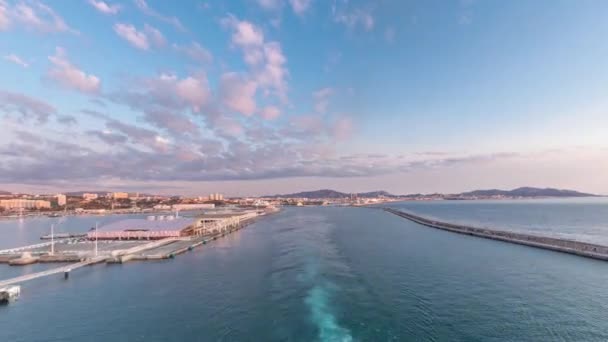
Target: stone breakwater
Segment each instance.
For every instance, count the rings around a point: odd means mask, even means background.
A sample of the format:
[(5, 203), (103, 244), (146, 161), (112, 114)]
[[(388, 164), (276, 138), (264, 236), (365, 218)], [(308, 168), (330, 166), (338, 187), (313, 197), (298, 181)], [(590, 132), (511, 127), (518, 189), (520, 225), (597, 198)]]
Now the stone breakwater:
[(440, 221), (389, 208), (381, 208), (388, 212), (428, 227), (484, 238), (508, 242), (555, 251), (572, 254), (589, 258), (608, 261), (608, 246), (600, 245), (577, 241), (559, 238), (538, 236), (529, 234), (489, 229), (449, 223)]

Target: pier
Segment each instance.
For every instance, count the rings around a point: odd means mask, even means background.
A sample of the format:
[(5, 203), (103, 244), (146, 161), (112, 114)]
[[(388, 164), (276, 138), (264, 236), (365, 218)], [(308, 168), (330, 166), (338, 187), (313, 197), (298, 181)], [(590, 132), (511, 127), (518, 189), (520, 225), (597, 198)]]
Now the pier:
[(106, 240), (98, 241), (85, 238), (71, 238), (8, 249), (0, 251), (0, 263), (7, 263), (16, 265), (25, 264), (14, 262), (23, 259), (32, 259), (32, 262), (73, 262), (72, 264), (0, 281), (0, 288), (23, 283), (31, 280), (62, 273), (67, 279), (70, 272), (83, 267), (99, 263), (123, 263), (133, 260), (155, 260), (172, 259), (177, 255), (184, 253), (209, 242), (226, 236), (243, 228), (254, 221), (258, 214), (244, 213), (233, 214), (227, 213), (223, 214), (202, 216), (199, 220), (200, 225), (190, 225), (184, 231), (188, 234), (183, 236), (171, 236), (159, 239), (113, 240)]
[(455, 224), (440, 221), (389, 208), (381, 208), (385, 211), (425, 226), (452, 232), (462, 234), (512, 243), (550, 250), (576, 255), (589, 258), (608, 261), (608, 246), (605, 246), (572, 240), (559, 238), (541, 236), (523, 233), (506, 231)]
[(11, 285), (19, 284), (28, 281), (43, 277), (49, 276), (55, 274), (63, 273), (65, 274), (82, 267), (98, 263), (105, 261), (106, 257), (96, 257), (90, 259), (73, 264), (55, 268), (48, 270), (40, 272), (25, 275), (5, 280), (0, 282), (0, 288)]

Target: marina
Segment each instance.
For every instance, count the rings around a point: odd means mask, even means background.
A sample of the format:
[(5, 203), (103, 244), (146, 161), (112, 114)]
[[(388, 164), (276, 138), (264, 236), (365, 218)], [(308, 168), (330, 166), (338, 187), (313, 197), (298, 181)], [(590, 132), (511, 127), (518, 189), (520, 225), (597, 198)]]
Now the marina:
[[(13, 266), (20, 266), (38, 263), (68, 263), (61, 266), (0, 281), (0, 300), (13, 296), (14, 286), (36, 279), (61, 274), (67, 279), (70, 273), (82, 267), (103, 263), (112, 264), (134, 261), (147, 261), (169, 259), (237, 231), (249, 224), (258, 216), (267, 214), (267, 212), (249, 211), (238, 210), (186, 218), (179, 218), (171, 216), (151, 217), (144, 219), (126, 219), (92, 229), (86, 234), (58, 234), (61, 238), (55, 241), (53, 232), (49, 236), (52, 241), (8, 249), (0, 250), (0, 262)], [(79, 237), (65, 237), (75, 235)]]

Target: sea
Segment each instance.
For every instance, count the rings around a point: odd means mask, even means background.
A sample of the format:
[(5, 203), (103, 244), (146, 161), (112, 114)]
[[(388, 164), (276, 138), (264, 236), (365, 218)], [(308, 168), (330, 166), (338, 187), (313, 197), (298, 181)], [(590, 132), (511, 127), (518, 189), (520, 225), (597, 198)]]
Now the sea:
[[(0, 341), (382, 341), (608, 341), (608, 263), (566, 254), (452, 233), (425, 227), (373, 207), (284, 207), (280, 212), (258, 220), (244, 229), (170, 260), (93, 266), (75, 270), (66, 281), (61, 274), (23, 283), (21, 299), (0, 308)], [(390, 203), (385, 205), (446, 221), (579, 239), (603, 244), (608, 242), (608, 200), (604, 198), (498, 201), (443, 201)], [(0, 249), (39, 242), (39, 236), (49, 233), (51, 223), (57, 232), (87, 231), (98, 222), (102, 223), (126, 218), (122, 216), (14, 219), (0, 221)], [(14, 267), (0, 265), (0, 280), (50, 267), (46, 265)]]

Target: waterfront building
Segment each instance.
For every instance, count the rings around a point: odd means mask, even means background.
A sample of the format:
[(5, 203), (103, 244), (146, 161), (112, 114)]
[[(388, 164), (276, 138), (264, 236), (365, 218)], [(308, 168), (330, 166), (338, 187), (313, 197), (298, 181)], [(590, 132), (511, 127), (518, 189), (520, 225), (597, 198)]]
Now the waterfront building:
[(215, 233), (223, 232), (257, 216), (257, 211), (238, 211), (230, 212), (205, 214), (195, 218), (178, 218), (172, 215), (166, 215), (150, 216), (146, 219), (127, 219), (107, 224), (87, 233), (87, 239), (119, 240), (141, 239), (150, 240), (176, 237), (191, 236), (197, 236)]
[(223, 199), (223, 194), (217, 193), (211, 193), (209, 196), (209, 200), (218, 201), (222, 201)]
[(82, 196), (84, 200), (91, 201), (89, 200), (94, 200), (98, 198), (98, 194), (94, 193), (84, 193)]
[(63, 194), (60, 194), (56, 195), (56, 197), (58, 206), (65, 206), (67, 202), (67, 196)]
[(21, 199), (8, 199), (4, 200), (0, 200), (0, 207), (10, 210), (11, 209), (47, 209), (51, 207), (50, 201), (43, 200)]
[(215, 208), (215, 204), (211, 203), (207, 203), (209, 204), (176, 204), (172, 205), (172, 209), (177, 210), (188, 210), (207, 209), (213, 209)]
[(195, 220), (191, 218), (176, 218), (170, 215), (166, 216), (160, 215), (158, 216), (151, 216), (146, 219), (126, 219), (115, 222), (99, 227), (97, 231), (91, 231), (86, 235), (90, 239), (123, 240), (136, 239), (160, 239), (174, 237), (178, 237), (186, 235), (183, 231), (193, 225)]
[(125, 192), (115, 192), (112, 194), (112, 198), (115, 199), (127, 199), (129, 198), (129, 194)]

